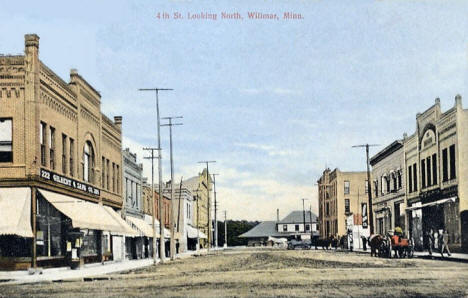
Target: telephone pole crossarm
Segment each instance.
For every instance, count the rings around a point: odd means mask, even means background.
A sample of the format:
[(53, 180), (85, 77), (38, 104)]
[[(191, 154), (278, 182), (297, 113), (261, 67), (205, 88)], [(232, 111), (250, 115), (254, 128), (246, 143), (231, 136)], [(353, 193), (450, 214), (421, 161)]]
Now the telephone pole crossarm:
[[(158, 195), (160, 222), (159, 227), (160, 225), (160, 247), (159, 251), (160, 255), (160, 262), (163, 263), (165, 262), (165, 249), (164, 226), (164, 210), (163, 206), (162, 179), (162, 175), (161, 150), (158, 150)], [(157, 123), (157, 136), (158, 148), (161, 148), (160, 122), (159, 99), (159, 91), (171, 91), (174, 89), (168, 88), (141, 88), (137, 91), (151, 91), (155, 92), (156, 105)]]

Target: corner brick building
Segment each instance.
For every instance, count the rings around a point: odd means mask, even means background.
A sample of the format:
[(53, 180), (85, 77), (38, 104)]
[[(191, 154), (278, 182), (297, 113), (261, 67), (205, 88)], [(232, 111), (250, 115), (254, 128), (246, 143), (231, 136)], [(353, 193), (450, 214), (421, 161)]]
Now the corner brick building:
[(72, 259), (90, 262), (112, 257), (113, 236), (132, 233), (116, 212), (122, 207), (122, 166), (121, 133), (122, 117), (114, 117), (113, 121), (101, 113), (101, 95), (75, 70), (71, 70), (69, 83), (60, 78), (39, 59), (39, 36), (29, 33), (25, 38), (25, 55), (0, 56), (0, 268), (24, 268), (30, 266), (53, 266), (68, 262)]

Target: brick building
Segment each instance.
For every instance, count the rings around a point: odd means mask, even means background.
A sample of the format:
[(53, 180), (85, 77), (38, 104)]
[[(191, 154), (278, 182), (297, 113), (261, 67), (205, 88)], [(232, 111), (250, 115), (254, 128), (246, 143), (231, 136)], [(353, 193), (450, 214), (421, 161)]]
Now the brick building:
[[(332, 171), (328, 167), (318, 181), (319, 215), (319, 225), (320, 237), (325, 238), (335, 235), (343, 236), (347, 234), (347, 229), (346, 220), (350, 215), (354, 215), (355, 219), (355, 224), (362, 224), (362, 210), (367, 210), (368, 203), (367, 184), (367, 176), (366, 172), (342, 172), (337, 168)], [(364, 224), (365, 228), (368, 229), (366, 224)]]
[(112, 235), (133, 234), (131, 230), (115, 211), (122, 209), (122, 191), (121, 117), (115, 117), (114, 122), (101, 113), (101, 95), (75, 70), (71, 70), (69, 83), (61, 79), (39, 59), (39, 36), (29, 33), (25, 38), (25, 55), (0, 56), (0, 261), (2, 268), (23, 268), (36, 265), (45, 266), (60, 265), (74, 260), (90, 262), (112, 257)]

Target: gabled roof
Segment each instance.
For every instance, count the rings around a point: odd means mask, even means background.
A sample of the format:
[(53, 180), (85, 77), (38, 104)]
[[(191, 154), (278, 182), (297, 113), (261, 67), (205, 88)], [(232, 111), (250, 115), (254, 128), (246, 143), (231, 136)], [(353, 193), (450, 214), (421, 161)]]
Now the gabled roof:
[(290, 235), (294, 235), (294, 233), (286, 233), (288, 232), (279, 233), (276, 229), (276, 221), (265, 221), (260, 223), (245, 233), (237, 237), (244, 238), (249, 238), (270, 237), (268, 236), (277, 237), (285, 237)]
[[(295, 223), (299, 223), (300, 224), (304, 222), (303, 211), (292, 211), (292, 212), (280, 221), (279, 220), (278, 224)], [(311, 220), (311, 214), (312, 216), (312, 221), (313, 223), (317, 222), (317, 216), (309, 211), (305, 211), (305, 218), (306, 224), (309, 224)]]

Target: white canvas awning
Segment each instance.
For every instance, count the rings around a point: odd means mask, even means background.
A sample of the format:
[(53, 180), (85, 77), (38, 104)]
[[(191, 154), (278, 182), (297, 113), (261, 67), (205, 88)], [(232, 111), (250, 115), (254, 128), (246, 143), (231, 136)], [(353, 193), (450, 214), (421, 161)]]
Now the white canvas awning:
[(449, 198), (443, 199), (440, 200), (428, 203), (417, 206), (414, 206), (406, 208), (406, 210), (410, 211), (411, 210), (415, 210), (420, 209), (426, 207), (433, 206), (446, 203), (449, 202), (455, 202), (457, 197), (453, 197)]
[(44, 190), (38, 190), (44, 197), (49, 202), (62, 213), (72, 220), (72, 224), (73, 228), (91, 229), (114, 232), (124, 234), (131, 232), (134, 236), (135, 233), (129, 226), (125, 227), (126, 223), (122, 220), (124, 224), (118, 222), (112, 212), (116, 213), (109, 206), (107, 210), (102, 206), (98, 204), (89, 202), (83, 200), (60, 194)]
[(104, 209), (112, 216), (114, 220), (116, 220), (121, 227), (123, 229), (119, 232), (115, 231), (114, 230), (112, 234), (117, 235), (131, 236), (131, 237), (135, 236), (139, 236), (139, 232), (135, 230), (124, 220), (123, 220), (121, 216), (110, 207), (108, 206), (104, 206)]
[(33, 237), (33, 234), (31, 226), (31, 189), (26, 187), (24, 188), (0, 188), (0, 235), (17, 235), (23, 237)]
[(187, 232), (187, 237), (190, 238), (194, 238), (207, 239), (207, 236), (202, 232), (195, 228), (190, 226), (186, 226)]
[[(125, 218), (139, 230), (141, 235), (144, 236), (152, 238), (153, 236), (153, 230), (152, 226), (145, 221), (145, 220), (131, 216), (128, 216)], [(157, 233), (156, 237), (160, 236), (159, 235), (159, 233)]]

